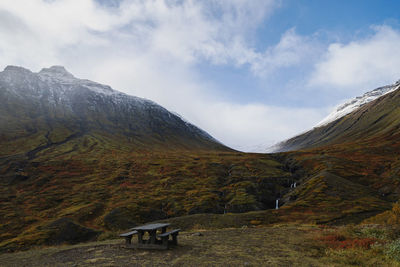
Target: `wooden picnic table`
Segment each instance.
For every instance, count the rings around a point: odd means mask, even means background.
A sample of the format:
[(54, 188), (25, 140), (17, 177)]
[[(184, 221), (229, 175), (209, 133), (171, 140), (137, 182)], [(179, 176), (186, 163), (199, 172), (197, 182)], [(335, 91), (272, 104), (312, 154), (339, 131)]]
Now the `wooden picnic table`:
[[(131, 232), (119, 235), (126, 238), (126, 246), (136, 248), (161, 249), (167, 249), (169, 245), (177, 245), (177, 236), (180, 230), (179, 228), (169, 232), (166, 232), (167, 228), (170, 224), (168, 223), (153, 223), (131, 228)], [(138, 234), (138, 241), (137, 245), (132, 245), (130, 241), (134, 234)], [(144, 236), (147, 231), (149, 235), (149, 238), (145, 240)], [(172, 236), (172, 240), (168, 240), (170, 235)], [(156, 233), (159, 232), (159, 234)]]

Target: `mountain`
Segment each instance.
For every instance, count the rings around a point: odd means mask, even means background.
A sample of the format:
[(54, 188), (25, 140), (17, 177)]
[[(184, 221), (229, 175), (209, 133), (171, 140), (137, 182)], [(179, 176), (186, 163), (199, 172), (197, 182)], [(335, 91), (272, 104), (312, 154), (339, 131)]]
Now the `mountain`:
[(128, 95), (117, 91), (108, 86), (87, 80), (76, 78), (59, 65), (43, 69), (37, 74), (20, 67), (8, 66), (0, 74), (0, 127), (1, 131), (0, 140), (1, 151), (0, 156), (7, 156), (25, 153), (29, 158), (33, 158), (39, 152), (74, 140), (80, 142), (88, 138), (96, 139), (100, 143), (124, 144), (137, 149), (141, 148), (222, 150), (226, 151), (230, 150), (204, 131), (164, 108), (149, 100)]
[[(398, 106), (397, 102), (392, 102), (384, 96), (391, 95), (400, 88), (400, 80), (394, 84), (378, 88), (366, 93), (362, 96), (356, 98), (341, 105), (311, 130), (282, 142), (270, 148), (268, 152), (282, 152), (309, 148), (332, 144), (355, 141), (361, 138), (371, 138), (381, 132), (388, 131), (396, 119), (393, 113), (397, 109), (392, 109)], [(380, 104), (383, 100), (385, 105)]]
[(109, 236), (116, 236), (115, 231), (121, 231), (146, 222), (190, 214), (243, 212), (273, 208), (277, 198), (289, 190), (290, 185), (297, 177), (271, 155), (239, 153), (223, 145), (200, 129), (151, 101), (117, 92), (108, 86), (77, 78), (58, 65), (35, 73), (20, 67), (8, 66), (0, 75), (0, 251), (66, 242), (87, 241), (105, 232)]

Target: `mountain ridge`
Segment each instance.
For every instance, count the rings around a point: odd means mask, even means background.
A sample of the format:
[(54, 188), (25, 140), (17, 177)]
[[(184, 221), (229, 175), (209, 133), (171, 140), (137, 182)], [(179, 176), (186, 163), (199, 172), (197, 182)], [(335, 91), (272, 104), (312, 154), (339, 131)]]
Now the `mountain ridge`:
[(372, 101), (399, 88), (400, 84), (400, 80), (399, 80), (393, 84), (379, 87), (371, 91), (367, 92), (362, 95), (349, 100), (344, 103), (337, 106), (333, 112), (332, 112), (315, 126), (316, 127), (324, 126), (325, 125), (350, 113), (355, 110)]
[(230, 150), (206, 132), (150, 100), (128, 95), (113, 89), (109, 86), (97, 83), (89, 80), (76, 78), (62, 66), (55, 66), (43, 69), (37, 73), (21, 67), (13, 66), (7, 66), (0, 74), (0, 99), (4, 104), (1, 109), (0, 124), (5, 139), (27, 136), (40, 132), (45, 136), (46, 132), (57, 130), (73, 134), (77, 131), (115, 134), (120, 141), (124, 139), (128, 142), (135, 141), (137, 145), (151, 147), (155, 145), (188, 149), (211, 149)]

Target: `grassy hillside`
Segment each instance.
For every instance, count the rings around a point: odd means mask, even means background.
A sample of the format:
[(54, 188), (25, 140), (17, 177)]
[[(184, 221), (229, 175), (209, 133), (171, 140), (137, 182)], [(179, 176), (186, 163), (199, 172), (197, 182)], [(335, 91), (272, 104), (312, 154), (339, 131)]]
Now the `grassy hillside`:
[(16, 156), (3, 158), (0, 167), (1, 182), (0, 233), (0, 246), (5, 248), (28, 247), (35, 244), (56, 243), (53, 237), (51, 224), (61, 218), (70, 218), (75, 224), (99, 231), (111, 231), (128, 228), (144, 222), (189, 214), (209, 212), (210, 213), (241, 212), (273, 208), (276, 199), (284, 193), (294, 178), (290, 172), (284, 170), (284, 166), (268, 155), (247, 154), (232, 152), (217, 152), (177, 150), (135, 150), (130, 146), (125, 146), (121, 143), (106, 142), (104, 137), (95, 136), (90, 138), (82, 137), (40, 151), (30, 160)]
[(327, 214), (342, 214), (333, 223), (359, 222), (364, 219), (390, 208), (392, 204), (400, 199), (400, 145), (396, 131), (389, 134), (368, 139), (360, 139), (356, 141), (342, 143), (305, 150), (281, 154), (282, 158), (301, 166), (306, 174), (300, 182), (300, 186), (285, 197), (287, 204), (297, 210), (313, 210), (317, 212), (322, 210)]
[(327, 214), (342, 214), (334, 220), (330, 218), (325, 220), (335, 223), (358, 222), (391, 207), (392, 203), (400, 200), (400, 137), (400, 91), (395, 91), (363, 106), (358, 110), (334, 122), (289, 140), (287, 146), (305, 148), (301, 150), (280, 154), (281, 160), (287, 161), (289, 165), (300, 166), (305, 174), (299, 183), (299, 187), (285, 197), (288, 206), (300, 211), (312, 210), (317, 213), (322, 210)]
[[(147, 150), (122, 139), (118, 142), (115, 136), (93, 134), (72, 138), (35, 151), (30, 159), (23, 153), (0, 158), (1, 193), (0, 210), (0, 245), (3, 251), (30, 247), (36, 245), (79, 242), (84, 240), (78, 238), (66, 239), (65, 234), (69, 227), (89, 239), (104, 236), (112, 236), (119, 231), (145, 222), (170, 218), (181, 228), (190, 229), (197, 224), (206, 225), (210, 223), (216, 227), (236, 227), (249, 224), (268, 224), (280, 222), (303, 222), (325, 224), (357, 223), (391, 208), (391, 203), (399, 198), (399, 145), (395, 142), (381, 146), (381, 142), (369, 143), (358, 142), (351, 145), (337, 145), (312, 150), (273, 155), (230, 152), (194, 151), (154, 146), (153, 150)], [(243, 212), (255, 210), (266, 210), (235, 216), (217, 214)], [(210, 213), (207, 217), (187, 217), (183, 215)], [(274, 210), (277, 197), (283, 205), (278, 211)], [(296, 188), (289, 187), (294, 182), (298, 183)]]
[[(281, 222), (295, 222), (325, 224), (356, 223), (389, 209), (398, 187), (388, 173), (387, 179), (377, 179), (381, 176), (363, 175), (365, 165), (369, 165), (373, 158), (364, 158), (365, 162), (359, 164), (324, 154), (320, 151), (295, 153), (282, 155), (251, 154), (232, 152), (218, 152), (173, 150), (167, 151), (130, 150), (111, 143), (94, 143), (88, 146), (82, 139), (81, 143), (70, 142), (41, 151), (30, 161), (10, 158), (4, 161), (0, 174), (8, 179), (2, 179), (0, 218), (0, 245), (3, 251), (27, 248), (38, 245), (79, 242), (84, 240), (80, 235), (90, 239), (114, 236), (120, 231), (145, 222), (165, 219), (184, 229), (192, 229), (200, 225), (209, 229), (232, 227), (239, 227), (243, 225), (268, 225)], [(66, 237), (69, 228), (75, 229), (76, 237)], [(383, 185), (389, 186), (386, 197), (380, 194)], [(280, 210), (275, 210), (275, 201), (280, 198)], [(289, 187), (297, 181), (297, 188)], [(250, 213), (233, 213), (255, 211)], [(209, 213), (204, 216), (198, 213)]]
[[(369, 201), (383, 201), (394, 202), (400, 199), (400, 155), (399, 157), (400, 146), (396, 136), (392, 134), (392, 138), (376, 138), (328, 146), (307, 150), (289, 153), (285, 155), (293, 159), (305, 169), (310, 178), (308, 184), (314, 190), (318, 185), (325, 194), (340, 196), (341, 201), (345, 199), (343, 194), (352, 196), (352, 201), (359, 197), (369, 195)], [(336, 195), (335, 190), (339, 192)]]

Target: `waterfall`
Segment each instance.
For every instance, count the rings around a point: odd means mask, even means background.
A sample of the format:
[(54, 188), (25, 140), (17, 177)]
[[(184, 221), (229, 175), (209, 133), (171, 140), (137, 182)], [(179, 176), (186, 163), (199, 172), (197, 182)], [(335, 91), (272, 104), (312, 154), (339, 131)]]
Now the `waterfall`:
[(294, 184), (294, 188), (296, 188), (296, 181)]
[(276, 208), (274, 209), (279, 209), (279, 199), (276, 199)]

